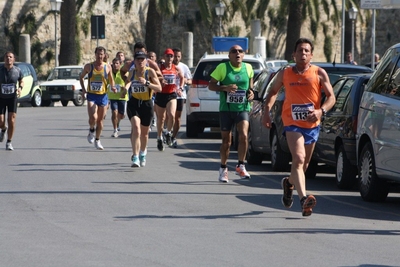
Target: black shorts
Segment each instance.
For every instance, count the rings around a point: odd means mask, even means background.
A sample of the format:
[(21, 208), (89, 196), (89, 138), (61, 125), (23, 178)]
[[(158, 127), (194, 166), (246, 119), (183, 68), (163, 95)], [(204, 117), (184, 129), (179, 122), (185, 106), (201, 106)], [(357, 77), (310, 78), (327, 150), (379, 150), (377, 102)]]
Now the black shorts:
[(186, 103), (186, 99), (177, 99), (177, 106), (176, 110), (178, 111), (182, 111), (185, 103)]
[(173, 93), (167, 94), (161, 93), (157, 93), (155, 99), (155, 104), (156, 104), (162, 108), (166, 108), (168, 102), (174, 99), (177, 99), (177, 95), (174, 91)]
[(7, 109), (9, 113), (11, 112), (16, 113), (17, 111), (17, 97), (12, 97), (14, 98), (0, 98), (0, 114), (5, 115), (6, 111)]
[(139, 100), (135, 98), (132, 97), (127, 103), (127, 114), (130, 121), (132, 117), (136, 116), (140, 118), (142, 127), (143, 126), (150, 126), (154, 113), (153, 104), (152, 100)]
[(221, 131), (231, 131), (233, 125), (238, 123), (242, 121), (249, 121), (249, 116), (247, 111), (237, 112), (222, 111), (218, 114), (220, 114), (220, 127)]

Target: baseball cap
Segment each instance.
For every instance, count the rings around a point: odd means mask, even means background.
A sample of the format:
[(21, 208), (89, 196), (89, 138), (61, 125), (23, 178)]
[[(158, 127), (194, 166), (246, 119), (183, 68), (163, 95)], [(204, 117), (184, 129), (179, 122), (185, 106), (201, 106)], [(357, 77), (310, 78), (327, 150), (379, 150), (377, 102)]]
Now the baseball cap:
[(172, 49), (168, 48), (167, 48), (164, 53), (164, 55), (174, 55), (174, 53)]
[(139, 51), (134, 54), (134, 59), (143, 59), (147, 58), (147, 57), (146, 53), (142, 51)]

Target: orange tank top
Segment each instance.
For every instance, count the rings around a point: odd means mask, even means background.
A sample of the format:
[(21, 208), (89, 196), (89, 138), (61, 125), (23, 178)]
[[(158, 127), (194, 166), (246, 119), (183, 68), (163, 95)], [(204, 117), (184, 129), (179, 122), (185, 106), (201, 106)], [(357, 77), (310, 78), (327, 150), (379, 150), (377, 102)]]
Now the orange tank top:
[(168, 94), (172, 93), (176, 91), (176, 78), (178, 73), (176, 69), (174, 64), (173, 63), (170, 69), (168, 69), (163, 65), (161, 66), (161, 70), (163, 77), (166, 82), (167, 83), (163, 86), (162, 87), (162, 92), (160, 93)]
[(322, 88), (320, 82), (318, 74), (318, 66), (311, 65), (303, 74), (300, 74), (295, 71), (293, 67), (285, 69), (283, 75), (283, 82), (285, 89), (285, 98), (282, 111), (282, 119), (284, 126), (296, 126), (304, 128), (313, 128), (319, 125), (320, 121), (313, 123), (305, 121), (309, 110), (319, 109), (321, 104), (321, 92)]

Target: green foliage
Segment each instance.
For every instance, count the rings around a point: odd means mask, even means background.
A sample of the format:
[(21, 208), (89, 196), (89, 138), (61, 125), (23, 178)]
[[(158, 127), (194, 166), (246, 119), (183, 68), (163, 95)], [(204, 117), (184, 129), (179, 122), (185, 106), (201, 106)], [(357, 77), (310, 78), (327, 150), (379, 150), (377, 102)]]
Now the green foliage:
[(54, 58), (54, 54), (52, 50), (47, 50), (45, 54), (45, 58), (47, 63), (51, 63), (49, 62)]
[[(44, 50), (40, 41), (36, 39), (36, 40), (32, 42), (31, 47), (31, 57), (32, 65), (37, 66), (35, 67), (40, 67), (44, 62), (41, 56)], [(47, 58), (46, 59), (47, 61)]]
[(326, 57), (327, 62), (331, 62), (332, 54), (332, 37), (328, 35), (326, 36), (325, 36), (323, 49), (325, 57)]
[(82, 12), (81, 14), (76, 16), (77, 22), (77, 31), (79, 34), (79, 27), (82, 32), (86, 38), (89, 34), (90, 22), (90, 16), (83, 18)]
[(228, 37), (238, 37), (240, 33), (241, 27), (239, 26), (232, 26), (234, 27), (229, 27), (228, 30)]

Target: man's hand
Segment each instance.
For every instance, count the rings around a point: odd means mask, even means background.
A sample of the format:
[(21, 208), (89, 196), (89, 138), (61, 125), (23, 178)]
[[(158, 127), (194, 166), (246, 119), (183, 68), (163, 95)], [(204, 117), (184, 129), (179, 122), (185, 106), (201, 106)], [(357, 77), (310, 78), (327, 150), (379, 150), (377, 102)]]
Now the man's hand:
[(272, 126), (272, 124), (270, 114), (269, 112), (264, 112), (262, 123), (264, 127), (269, 128), (273, 127)]
[(254, 98), (254, 94), (253, 90), (250, 90), (249, 88), (247, 95), (247, 97), (248, 101), (252, 101)]

